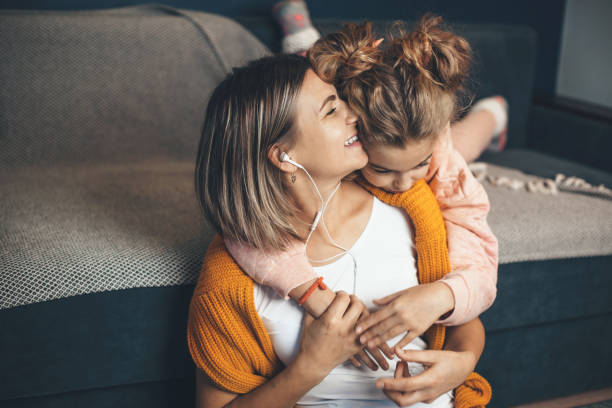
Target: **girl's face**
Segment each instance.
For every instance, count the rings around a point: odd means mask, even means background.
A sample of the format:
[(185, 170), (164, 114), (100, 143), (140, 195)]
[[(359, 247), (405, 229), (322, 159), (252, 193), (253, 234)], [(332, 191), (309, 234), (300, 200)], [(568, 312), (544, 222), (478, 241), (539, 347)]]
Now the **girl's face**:
[(367, 164), (368, 157), (357, 137), (357, 117), (338, 96), (334, 86), (323, 81), (312, 70), (308, 70), (305, 75), (301, 90), (296, 102), (295, 134), (292, 139), (291, 147), (288, 152), (289, 156), (307, 169), (313, 178), (331, 180), (340, 179), (356, 170), (363, 168)]
[(396, 193), (408, 190), (418, 180), (426, 177), (431, 159), (435, 142), (438, 137), (430, 137), (419, 141), (409, 142), (403, 147), (398, 147), (386, 145), (367, 146), (369, 161), (366, 167), (362, 169), (361, 173), (368, 182), (375, 186), (392, 193)]

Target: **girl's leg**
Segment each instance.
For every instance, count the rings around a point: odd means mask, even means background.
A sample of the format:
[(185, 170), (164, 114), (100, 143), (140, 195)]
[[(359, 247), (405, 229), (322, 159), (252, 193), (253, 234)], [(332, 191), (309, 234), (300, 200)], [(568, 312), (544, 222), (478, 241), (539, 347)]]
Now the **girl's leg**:
[(451, 135), (454, 146), (460, 153), (468, 163), (473, 161), (478, 158), (485, 149), (496, 151), (501, 151), (505, 147), (506, 139), (507, 111), (507, 104), (504, 98), (500, 96), (496, 96), (479, 100), (472, 108), (468, 114), (461, 120), (451, 125)]

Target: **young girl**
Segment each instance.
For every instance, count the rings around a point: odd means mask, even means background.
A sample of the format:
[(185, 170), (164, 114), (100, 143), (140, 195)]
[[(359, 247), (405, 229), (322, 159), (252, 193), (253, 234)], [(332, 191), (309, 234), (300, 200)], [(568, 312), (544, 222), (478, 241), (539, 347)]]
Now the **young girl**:
[[(415, 31), (409, 34), (401, 32), (377, 47), (369, 23), (362, 26), (349, 25), (342, 32), (329, 35), (316, 43), (309, 53), (312, 64), (321, 78), (335, 85), (340, 95), (360, 118), (359, 141), (363, 142), (369, 157), (369, 163), (360, 173), (371, 184), (393, 193), (408, 190), (415, 180), (426, 179), (437, 199), (445, 220), (452, 271), (437, 282), (413, 287), (375, 301), (378, 311), (360, 321), (356, 329), (362, 342), (383, 368), (387, 365), (375, 348), (379, 344), (389, 357), (384, 342), (400, 333), (407, 332), (395, 349), (400, 349), (422, 333), (433, 324), (458, 325), (472, 320), (491, 305), (496, 295), (497, 267), (497, 241), (485, 220), (490, 206), (485, 191), (472, 175), (462, 157), (452, 146), (450, 122), (456, 113), (456, 94), (467, 74), (470, 61), (470, 48), (466, 40), (440, 28), (441, 18), (425, 16)], [(261, 250), (226, 239), (226, 245), (234, 258), (255, 281), (272, 287), (279, 295), (300, 300), (307, 311), (316, 316), (321, 314), (334, 297), (332, 290), (310, 290), (317, 278), (308, 260), (305, 242), (294, 241), (286, 251)], [(372, 369), (377, 368), (369, 355), (360, 352), (359, 358)], [(310, 177), (295, 166), (295, 177)], [(317, 228), (313, 233), (327, 236), (323, 228)]]
[[(493, 96), (479, 100), (474, 104), (467, 115), (460, 121), (455, 123), (452, 128), (451, 136), (454, 147), (459, 151), (468, 164), (477, 159), (485, 149), (490, 151), (497, 152), (504, 150), (507, 140), (506, 126), (507, 122), (507, 104), (503, 96)], [(282, 53), (296, 53), (300, 55), (306, 55), (308, 51), (321, 36), (311, 22), (307, 4), (302, 0), (283, 0), (273, 5), (272, 12), (283, 32), (282, 45)]]

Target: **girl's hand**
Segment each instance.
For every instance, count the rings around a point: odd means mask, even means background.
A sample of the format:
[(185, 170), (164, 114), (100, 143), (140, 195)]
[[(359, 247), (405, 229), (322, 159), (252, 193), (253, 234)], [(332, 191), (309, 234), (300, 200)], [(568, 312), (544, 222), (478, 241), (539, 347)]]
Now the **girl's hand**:
[[(385, 356), (386, 355), (389, 359), (393, 359), (393, 352), (386, 342), (376, 347), (368, 347), (363, 349), (357, 354), (350, 358), (351, 363), (356, 367), (360, 367), (361, 365), (360, 361), (373, 371), (377, 370), (379, 365), (384, 370), (389, 369), (389, 364)], [(363, 311), (360, 319), (363, 319), (371, 314), (363, 304)], [(368, 353), (365, 352), (366, 349)]]
[[(454, 389), (464, 382), (469, 375), (474, 369), (477, 361), (476, 357), (470, 351), (458, 352), (443, 350), (409, 350), (403, 351), (396, 346), (395, 352), (403, 361), (397, 363), (395, 374), (395, 378), (384, 378), (377, 381), (376, 386), (383, 389), (388, 398), (400, 406), (407, 406), (420, 402), (431, 403), (442, 394)], [(407, 361), (422, 363), (425, 367), (425, 371), (415, 376), (409, 376)]]
[(363, 303), (353, 295), (349, 295), (344, 292), (338, 292), (326, 312), (317, 319), (305, 313), (299, 349), (296, 359), (297, 364), (304, 368), (310, 374), (315, 374), (322, 379), (335, 367), (360, 351), (362, 347), (357, 340), (355, 332), (355, 325), (364, 309)]
[(408, 332), (394, 347), (402, 348), (424, 332), (444, 314), (454, 308), (454, 297), (450, 288), (442, 282), (434, 282), (432, 283), (418, 285), (396, 293), (379, 300), (374, 300), (374, 303), (383, 307), (359, 322), (356, 330), (360, 337), (360, 342), (371, 348), (383, 343), (403, 332)]

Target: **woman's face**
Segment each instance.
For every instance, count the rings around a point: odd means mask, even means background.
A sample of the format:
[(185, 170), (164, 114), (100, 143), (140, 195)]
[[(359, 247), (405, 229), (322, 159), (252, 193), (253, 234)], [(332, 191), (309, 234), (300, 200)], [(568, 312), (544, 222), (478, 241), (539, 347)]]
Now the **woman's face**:
[(334, 86), (323, 81), (311, 70), (307, 70), (296, 104), (296, 121), (294, 127), (295, 131), (292, 141), (292, 146), (288, 153), (297, 162), (306, 168), (314, 178), (323, 179), (339, 179), (366, 165), (368, 158), (358, 138), (357, 125), (357, 117), (338, 96)]
[(418, 180), (426, 177), (431, 159), (435, 142), (438, 137), (430, 137), (420, 141), (409, 142), (403, 147), (398, 147), (386, 145), (367, 146), (369, 161), (366, 167), (362, 169), (361, 173), (368, 182), (375, 186), (392, 193), (402, 192), (410, 189), (414, 182)]

